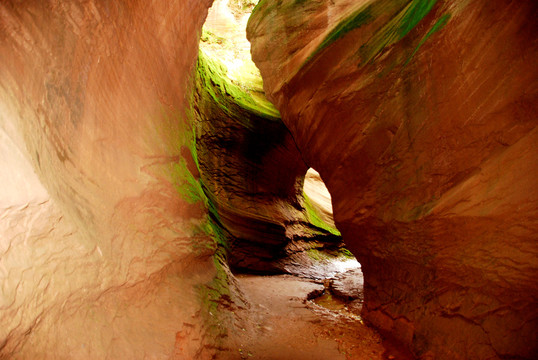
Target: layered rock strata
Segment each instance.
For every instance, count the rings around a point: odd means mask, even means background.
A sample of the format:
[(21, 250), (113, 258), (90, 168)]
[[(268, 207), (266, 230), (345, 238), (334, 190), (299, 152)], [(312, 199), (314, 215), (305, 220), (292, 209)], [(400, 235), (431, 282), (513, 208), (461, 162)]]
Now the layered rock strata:
[(252, 53), (264, 79), (266, 93), (279, 110), (306, 163), (319, 171), (332, 195), (335, 221), (346, 243), (362, 265), (365, 288), (364, 316), (374, 325), (400, 339), (421, 358), (450, 359), (533, 358), (537, 355), (538, 241), (538, 189), (535, 185), (538, 172), (537, 85), (536, 6), (535, 2), (390, 0), (369, 1), (323, 0), (314, 1), (262, 0), (254, 11), (247, 30), (252, 46)]
[[(234, 90), (217, 81), (202, 91), (193, 86), (199, 35), (210, 1), (5, 1), (0, 4), (0, 164), (4, 170), (0, 175), (0, 358), (209, 358), (227, 346), (223, 342), (233, 325), (232, 309), (240, 303), (224, 259), (225, 239), (232, 238), (238, 265), (252, 253), (266, 260), (263, 271), (287, 254), (286, 241), (307, 228), (298, 189), (306, 164), (318, 170), (332, 193), (336, 223), (363, 266), (365, 281), (365, 317), (376, 326), (393, 334), (423, 358), (532, 358), (536, 355), (538, 191), (535, 184), (538, 166), (536, 116), (536, 6), (533, 2), (402, 0), (361, 1), (349, 0), (262, 0), (249, 26), (254, 53), (266, 82), (266, 90), (281, 112), (289, 133), (272, 118), (222, 101)], [(231, 107), (246, 116), (227, 122)], [(270, 256), (259, 256), (271, 241)], [(215, 175), (229, 178), (229, 182), (216, 180)], [(208, 105), (196, 110), (197, 100)]]
[(222, 245), (226, 248), (230, 265), (238, 270), (268, 273), (295, 273), (300, 270), (307, 275), (307, 269), (316, 262), (308, 252), (315, 251), (333, 250), (336, 256), (342, 245), (341, 236), (322, 221), (315, 222), (316, 209), (310, 208), (303, 197), (303, 183), (307, 168), (302, 159), (289, 132), (283, 124), (277, 111), (264, 97), (240, 83), (235, 83), (226, 77), (227, 69), (222, 63), (201, 52), (198, 60), (195, 92), (192, 102), (195, 106), (193, 114), (197, 141), (196, 146), (203, 189), (207, 197), (211, 216), (222, 238)]

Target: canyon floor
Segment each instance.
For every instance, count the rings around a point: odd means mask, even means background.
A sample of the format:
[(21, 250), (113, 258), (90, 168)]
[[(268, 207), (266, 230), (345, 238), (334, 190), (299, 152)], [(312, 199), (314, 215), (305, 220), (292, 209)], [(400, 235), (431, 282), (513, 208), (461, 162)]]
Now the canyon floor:
[(325, 299), (317, 302), (325, 306), (318, 305), (315, 300), (309, 300), (315, 293), (320, 294), (324, 289), (324, 281), (307, 279), (289, 275), (261, 276), (260, 275), (237, 275), (238, 282), (249, 307), (235, 311), (237, 318), (249, 319), (249, 323), (232, 336), (235, 340), (235, 348), (226, 354), (220, 354), (229, 359), (303, 360), (400, 359), (412, 359), (389, 342), (383, 340), (381, 336), (362, 321), (359, 316), (347, 310), (343, 302), (334, 298), (323, 296), (317, 299)]

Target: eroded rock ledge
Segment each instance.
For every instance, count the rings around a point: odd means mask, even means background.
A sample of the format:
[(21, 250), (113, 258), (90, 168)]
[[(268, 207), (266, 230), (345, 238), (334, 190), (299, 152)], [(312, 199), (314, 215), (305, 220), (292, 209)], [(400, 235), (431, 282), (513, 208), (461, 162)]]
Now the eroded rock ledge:
[(291, 132), (306, 163), (319, 171), (333, 196), (335, 221), (346, 243), (362, 264), (365, 280), (365, 317), (376, 326), (396, 336), (422, 358), (448, 359), (533, 358), (537, 353), (537, 277), (538, 189), (535, 185), (538, 170), (537, 87), (536, 4), (531, 2), (485, 1), (333, 1), (261, 0), (247, 26), (254, 60), (261, 70), (267, 94), (282, 114), (283, 121)]
[(303, 196), (303, 183), (307, 168), (289, 132), (282, 122), (276, 109), (260, 93), (256, 96), (243, 89), (245, 85), (227, 80), (225, 65), (201, 52), (197, 64), (195, 93), (192, 101), (194, 105), (193, 120), (196, 133), (196, 149), (201, 177), (200, 183), (207, 198), (210, 214), (220, 236), (222, 245), (227, 251), (229, 264), (235, 269), (265, 273), (307, 273), (307, 268), (312, 265), (312, 251), (331, 250), (336, 254), (343, 245), (339, 234), (330, 233), (330, 228), (313, 224)]

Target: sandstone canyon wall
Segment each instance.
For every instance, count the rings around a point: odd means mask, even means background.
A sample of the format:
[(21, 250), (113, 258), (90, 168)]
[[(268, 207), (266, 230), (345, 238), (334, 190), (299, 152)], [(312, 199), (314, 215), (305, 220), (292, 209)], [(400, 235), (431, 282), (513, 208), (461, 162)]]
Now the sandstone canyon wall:
[(197, 55), (200, 31), (211, 0), (161, 1), (50, 1), (3, 1), (0, 5), (0, 105), (1, 170), (0, 271), (0, 358), (46, 359), (79, 358), (168, 358), (175, 354), (179, 358), (197, 358), (210, 350), (203, 319), (204, 285), (213, 282), (217, 268), (213, 263), (214, 240), (206, 225), (207, 218), (203, 203), (190, 201), (179, 189), (188, 189), (192, 177), (191, 130), (185, 111), (190, 96), (189, 83)]
[(428, 0), (328, 1), (262, 0), (252, 14), (247, 31), (252, 47), (253, 58), (263, 74), (266, 93), (280, 111), (306, 163), (319, 171), (332, 195), (335, 221), (346, 243), (362, 265), (365, 281), (365, 317), (375, 326), (394, 335), (423, 359), (508, 359), (533, 358), (537, 356), (538, 241), (538, 163), (537, 92), (538, 88), (536, 3), (528, 1), (442, 1)]
[(526, 358), (536, 357), (538, 250), (537, 130), (536, 5), (532, 2), (440, 0), (261, 0), (248, 26), (255, 60), (261, 69), (267, 93), (280, 111), (287, 130), (272, 110), (261, 112), (233, 86), (200, 61), (196, 64), (201, 27), (211, 0), (140, 1), (7, 1), (0, 3), (0, 359), (153, 358), (204, 359), (227, 350), (226, 337), (234, 326), (233, 306), (243, 306), (225, 261), (226, 255), (238, 267), (262, 271), (284, 271), (295, 253), (326, 242), (341, 245), (324, 230), (309, 224), (301, 194), (302, 179), (308, 166), (318, 169), (332, 194), (336, 223), (347, 244), (361, 262), (365, 278), (365, 317), (375, 326), (398, 338), (423, 359)]
[(273, 106), (262, 98), (255, 101), (237, 85), (226, 79), (218, 62), (202, 56), (196, 61), (202, 25), (211, 1), (186, 1), (164, 2), (51, 1), (5, 2), (0, 5), (0, 164), (2, 168), (0, 175), (0, 358), (40, 359), (151, 358), (205, 359), (217, 354), (226, 359), (228, 335), (234, 326), (233, 308), (244, 304), (226, 264), (251, 271), (278, 272), (298, 271), (312, 262), (305, 250), (330, 247), (338, 251), (342, 238), (312, 224), (302, 196), (302, 182), (307, 169), (289, 133)]
[(303, 182), (307, 169), (289, 132), (282, 122), (278, 113), (267, 100), (243, 90), (249, 84), (235, 83), (227, 79), (225, 65), (201, 52), (198, 60), (195, 90), (192, 102), (195, 106), (193, 113), (193, 123), (196, 130), (196, 146), (203, 189), (207, 197), (210, 216), (222, 238), (221, 242), (226, 249), (228, 262), (235, 269), (265, 273), (308, 273), (308, 268), (314, 265), (308, 251), (333, 250), (336, 256), (342, 245), (341, 236), (331, 233), (327, 225), (312, 225), (303, 194)]

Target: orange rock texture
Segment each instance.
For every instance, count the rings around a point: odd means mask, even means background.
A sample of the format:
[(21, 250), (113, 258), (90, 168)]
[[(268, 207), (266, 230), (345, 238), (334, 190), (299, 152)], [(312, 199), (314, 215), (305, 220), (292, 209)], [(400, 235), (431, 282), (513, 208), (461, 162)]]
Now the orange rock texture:
[(395, 0), (261, 0), (249, 24), (254, 60), (259, 64), (268, 94), (282, 114), (287, 129), (273, 119), (236, 119), (238, 124), (222, 120), (232, 103), (218, 103), (215, 85), (197, 88), (196, 63), (201, 28), (212, 0), (132, 1), (80, 0), (4, 0), (0, 7), (0, 359), (139, 359), (149, 358), (206, 359), (220, 352), (237, 355), (236, 348), (223, 342), (240, 322), (231, 311), (242, 302), (225, 262), (223, 238), (231, 241), (230, 260), (252, 270), (262, 258), (270, 259), (259, 270), (267, 271), (284, 254), (294, 253), (285, 242), (308, 229), (299, 195), (302, 178), (308, 166), (317, 169), (331, 192), (336, 225), (361, 263), (365, 279), (364, 315), (373, 325), (400, 340), (423, 359), (519, 359), (537, 356), (538, 274), (538, 170), (536, 5), (533, 1)]
[(196, 84), (192, 103), (196, 105), (193, 114), (193, 125), (196, 129), (196, 146), (202, 186), (207, 197), (210, 215), (220, 237), (220, 241), (227, 250), (227, 259), (232, 268), (244, 271), (252, 271), (266, 273), (307, 273), (307, 267), (313, 267), (312, 260), (305, 251), (327, 249), (337, 253), (342, 244), (341, 237), (310, 222), (303, 197), (303, 184), (307, 168), (289, 132), (282, 122), (278, 113), (267, 101), (256, 102), (251, 94), (225, 77), (223, 63), (200, 52), (196, 73)]
[(251, 16), (247, 32), (252, 45), (252, 55), (264, 78), (266, 93), (280, 111), (306, 163), (319, 171), (332, 195), (335, 221), (347, 244), (363, 266), (365, 289), (364, 317), (411, 348), (422, 359), (452, 359), (535, 358), (537, 354), (538, 242), (538, 150), (537, 93), (538, 89), (536, 3), (505, 1), (380, 0), (376, 1), (320, 0), (316, 1), (262, 0)]
[(0, 215), (0, 359), (104, 359), (169, 358), (175, 354), (179, 358), (201, 358), (209, 348), (204, 342), (203, 302), (208, 293), (203, 286), (213, 280), (217, 270), (213, 261), (214, 243), (211, 234), (199, 230), (207, 218), (200, 202), (194, 203), (176, 189), (186, 187), (194, 175), (187, 168), (193, 161), (189, 147), (191, 130), (185, 114), (190, 79), (198, 52), (199, 35), (211, 1), (48, 1), (3, 1), (0, 6), (0, 126), (2, 175)]
[(0, 166), (0, 358), (41, 359), (75, 358), (80, 359), (139, 359), (152, 358), (205, 359), (226, 348), (223, 340), (232, 330), (230, 310), (243, 300), (236, 298), (225, 256), (235, 268), (268, 272), (289, 272), (312, 260), (303, 251), (328, 245), (338, 250), (342, 239), (309, 223), (302, 199), (302, 183), (307, 167), (276, 110), (241, 102), (239, 87), (223, 80), (214, 67), (197, 66), (198, 48), (202, 25), (212, 1), (179, 1), (70, 1), (7, 1), (0, 4)]

